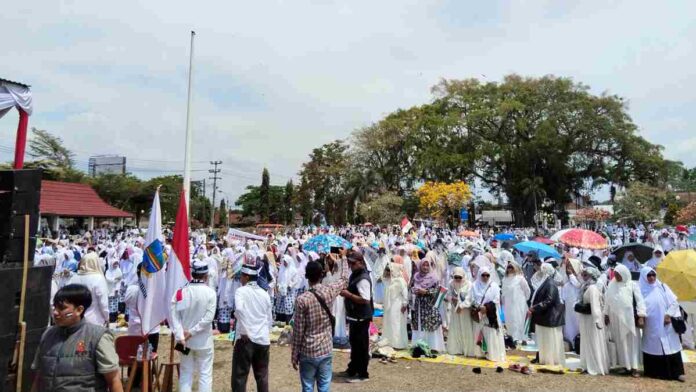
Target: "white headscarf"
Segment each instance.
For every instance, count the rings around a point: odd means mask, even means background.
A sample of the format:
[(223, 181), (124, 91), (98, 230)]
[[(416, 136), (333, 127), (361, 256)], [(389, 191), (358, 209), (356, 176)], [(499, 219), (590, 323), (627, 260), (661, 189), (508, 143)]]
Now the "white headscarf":
[(278, 277), (278, 287), (281, 292), (281, 296), (286, 294), (288, 288), (292, 288), (292, 286), (296, 283), (298, 271), (296, 267), (295, 262), (290, 255), (283, 255), (280, 267)]
[(539, 288), (542, 286), (545, 281), (554, 276), (555, 272), (556, 272), (553, 266), (549, 263), (544, 262), (541, 266), (540, 270), (533, 275), (532, 279), (532, 285), (534, 290), (534, 294), (532, 295), (531, 302), (533, 304)]
[(623, 326), (633, 333), (635, 333), (635, 322), (633, 308), (633, 285), (631, 279), (631, 274), (626, 266), (620, 264), (615, 267), (614, 272), (622, 277), (621, 283), (614, 278), (609, 284), (605, 298), (607, 303), (611, 305)]
[(486, 266), (483, 266), (479, 268), (476, 281), (473, 286), (473, 300), (476, 304), (481, 305), (490, 302), (497, 302), (496, 300), (499, 294), (499, 286), (489, 276), (488, 282), (484, 283), (482, 280), (481, 275), (485, 273), (492, 274), (490, 267)]

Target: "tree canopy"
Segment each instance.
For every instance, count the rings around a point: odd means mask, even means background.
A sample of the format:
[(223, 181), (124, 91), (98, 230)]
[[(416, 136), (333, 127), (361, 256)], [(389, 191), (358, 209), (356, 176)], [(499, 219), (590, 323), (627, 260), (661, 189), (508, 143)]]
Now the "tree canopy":
[[(505, 196), (518, 225), (533, 223), (536, 206), (546, 199), (548, 210), (562, 216), (565, 204), (604, 185), (620, 187), (639, 182), (652, 186), (664, 186), (669, 178), (680, 179), (682, 184), (689, 182), (690, 174), (679, 170), (679, 164), (664, 160), (661, 146), (652, 144), (641, 137), (627, 112), (627, 103), (617, 95), (591, 93), (589, 87), (568, 78), (546, 76), (537, 78), (508, 75), (500, 82), (482, 82), (476, 79), (443, 80), (432, 88), (433, 102), (389, 113), (378, 122), (356, 130), (347, 141), (338, 140), (314, 149), (300, 171), (301, 181), (299, 191), (311, 200), (312, 214), (322, 212), (330, 223), (342, 223), (356, 219), (356, 205), (367, 200), (369, 195), (391, 191), (405, 198), (426, 181), (449, 183), (477, 180), (495, 196)], [(302, 205), (302, 214), (310, 213), (308, 205)]]

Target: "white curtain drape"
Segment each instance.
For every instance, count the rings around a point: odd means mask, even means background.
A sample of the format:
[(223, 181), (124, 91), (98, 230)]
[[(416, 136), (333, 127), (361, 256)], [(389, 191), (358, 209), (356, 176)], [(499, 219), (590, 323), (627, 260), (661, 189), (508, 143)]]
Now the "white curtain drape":
[(29, 88), (6, 82), (0, 81), (0, 119), (10, 110), (17, 105), (29, 115), (31, 115), (33, 110), (32, 95)]

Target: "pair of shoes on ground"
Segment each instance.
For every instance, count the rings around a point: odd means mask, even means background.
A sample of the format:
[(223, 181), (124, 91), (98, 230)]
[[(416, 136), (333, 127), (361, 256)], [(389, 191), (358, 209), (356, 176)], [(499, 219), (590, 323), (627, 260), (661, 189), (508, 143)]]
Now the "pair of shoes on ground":
[(364, 382), (369, 380), (369, 377), (361, 377), (356, 374), (352, 373), (348, 371), (345, 371), (338, 374), (341, 377), (346, 378), (348, 383), (357, 383)]

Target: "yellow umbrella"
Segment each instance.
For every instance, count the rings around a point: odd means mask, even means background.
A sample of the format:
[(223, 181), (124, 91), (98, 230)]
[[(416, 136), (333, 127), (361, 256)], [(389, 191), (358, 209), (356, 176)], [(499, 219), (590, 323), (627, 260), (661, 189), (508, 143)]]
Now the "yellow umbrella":
[(657, 267), (658, 278), (664, 283), (669, 286), (680, 301), (688, 301), (696, 299), (696, 251), (689, 249), (690, 250), (671, 251)]

